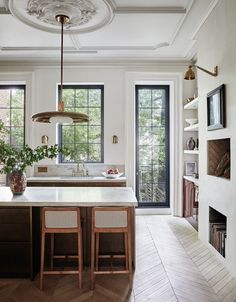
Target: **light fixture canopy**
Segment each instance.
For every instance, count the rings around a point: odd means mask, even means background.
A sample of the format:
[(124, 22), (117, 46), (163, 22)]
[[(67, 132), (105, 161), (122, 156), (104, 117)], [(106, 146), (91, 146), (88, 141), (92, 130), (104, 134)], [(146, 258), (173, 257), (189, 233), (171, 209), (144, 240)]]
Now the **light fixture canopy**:
[(59, 94), (58, 111), (54, 111), (42, 112), (36, 114), (32, 116), (32, 121), (36, 122), (45, 123), (57, 123), (61, 124), (66, 123), (66, 124), (87, 122), (89, 121), (89, 117), (85, 114), (84, 114), (77, 112), (65, 112), (64, 110), (63, 93), (63, 34), (64, 24), (68, 23), (70, 19), (68, 16), (64, 15), (56, 15), (55, 18), (59, 24), (60, 22), (61, 24), (61, 82)]
[(193, 70), (192, 71), (192, 67), (195, 67), (208, 74), (215, 77), (218, 76), (218, 66), (216, 66), (215, 65), (214, 70), (213, 72), (209, 71), (204, 68), (201, 67), (197, 65), (191, 65), (187, 68), (189, 69), (186, 71), (184, 79), (187, 80), (194, 80), (195, 78), (195, 74)]

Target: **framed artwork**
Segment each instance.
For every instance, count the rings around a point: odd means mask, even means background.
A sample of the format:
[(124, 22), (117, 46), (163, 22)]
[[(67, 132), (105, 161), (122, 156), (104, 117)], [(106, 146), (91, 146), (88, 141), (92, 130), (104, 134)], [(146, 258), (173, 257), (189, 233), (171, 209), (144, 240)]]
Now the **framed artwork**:
[(197, 162), (195, 161), (186, 161), (185, 164), (185, 175), (188, 176), (192, 176), (197, 173)]
[(207, 128), (208, 130), (212, 130), (221, 129), (225, 127), (225, 85), (223, 84), (209, 93), (207, 95)]

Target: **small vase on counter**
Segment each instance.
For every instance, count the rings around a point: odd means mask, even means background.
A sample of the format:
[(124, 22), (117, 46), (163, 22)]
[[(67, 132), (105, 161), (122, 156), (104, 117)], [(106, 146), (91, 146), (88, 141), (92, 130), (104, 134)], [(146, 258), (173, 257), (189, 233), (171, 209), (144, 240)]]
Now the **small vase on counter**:
[(191, 137), (187, 140), (186, 144), (187, 148), (187, 150), (194, 150), (194, 149), (196, 145), (195, 140), (194, 141), (193, 137)]
[(19, 195), (23, 194), (26, 188), (27, 182), (25, 173), (21, 171), (17, 171), (10, 174), (9, 178), (9, 182), (10, 188), (14, 196), (15, 195)]

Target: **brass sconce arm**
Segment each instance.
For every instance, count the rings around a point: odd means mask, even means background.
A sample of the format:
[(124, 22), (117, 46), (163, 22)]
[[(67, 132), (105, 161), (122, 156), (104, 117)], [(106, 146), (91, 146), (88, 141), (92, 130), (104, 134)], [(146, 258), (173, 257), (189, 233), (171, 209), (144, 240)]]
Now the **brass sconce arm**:
[(195, 78), (195, 74), (193, 70), (192, 71), (192, 67), (195, 67), (208, 74), (215, 77), (218, 76), (218, 66), (215, 66), (214, 68), (214, 72), (209, 71), (204, 68), (201, 67), (197, 65), (191, 65), (187, 68), (189, 69), (186, 71), (184, 79), (187, 80), (194, 80)]
[(195, 67), (196, 67), (201, 70), (210, 75), (215, 77), (218, 76), (218, 66), (215, 66), (214, 68), (214, 72), (211, 72), (197, 65), (192, 65)]

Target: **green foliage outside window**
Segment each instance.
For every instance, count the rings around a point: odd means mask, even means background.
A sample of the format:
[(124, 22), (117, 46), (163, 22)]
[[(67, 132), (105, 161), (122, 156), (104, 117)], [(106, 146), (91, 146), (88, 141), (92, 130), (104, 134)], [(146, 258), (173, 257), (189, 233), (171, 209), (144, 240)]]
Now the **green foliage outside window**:
[(65, 85), (63, 89), (63, 99), (65, 106), (65, 111), (69, 111), (85, 113), (89, 116), (89, 122), (85, 123), (69, 125), (63, 125), (59, 126), (59, 146), (64, 148), (66, 147), (70, 152), (70, 156), (60, 155), (60, 162), (64, 163), (69, 162), (76, 162), (82, 159), (86, 162), (103, 162), (103, 86), (99, 85), (86, 85), (81, 86), (75, 85), (73, 86), (69, 85)]

